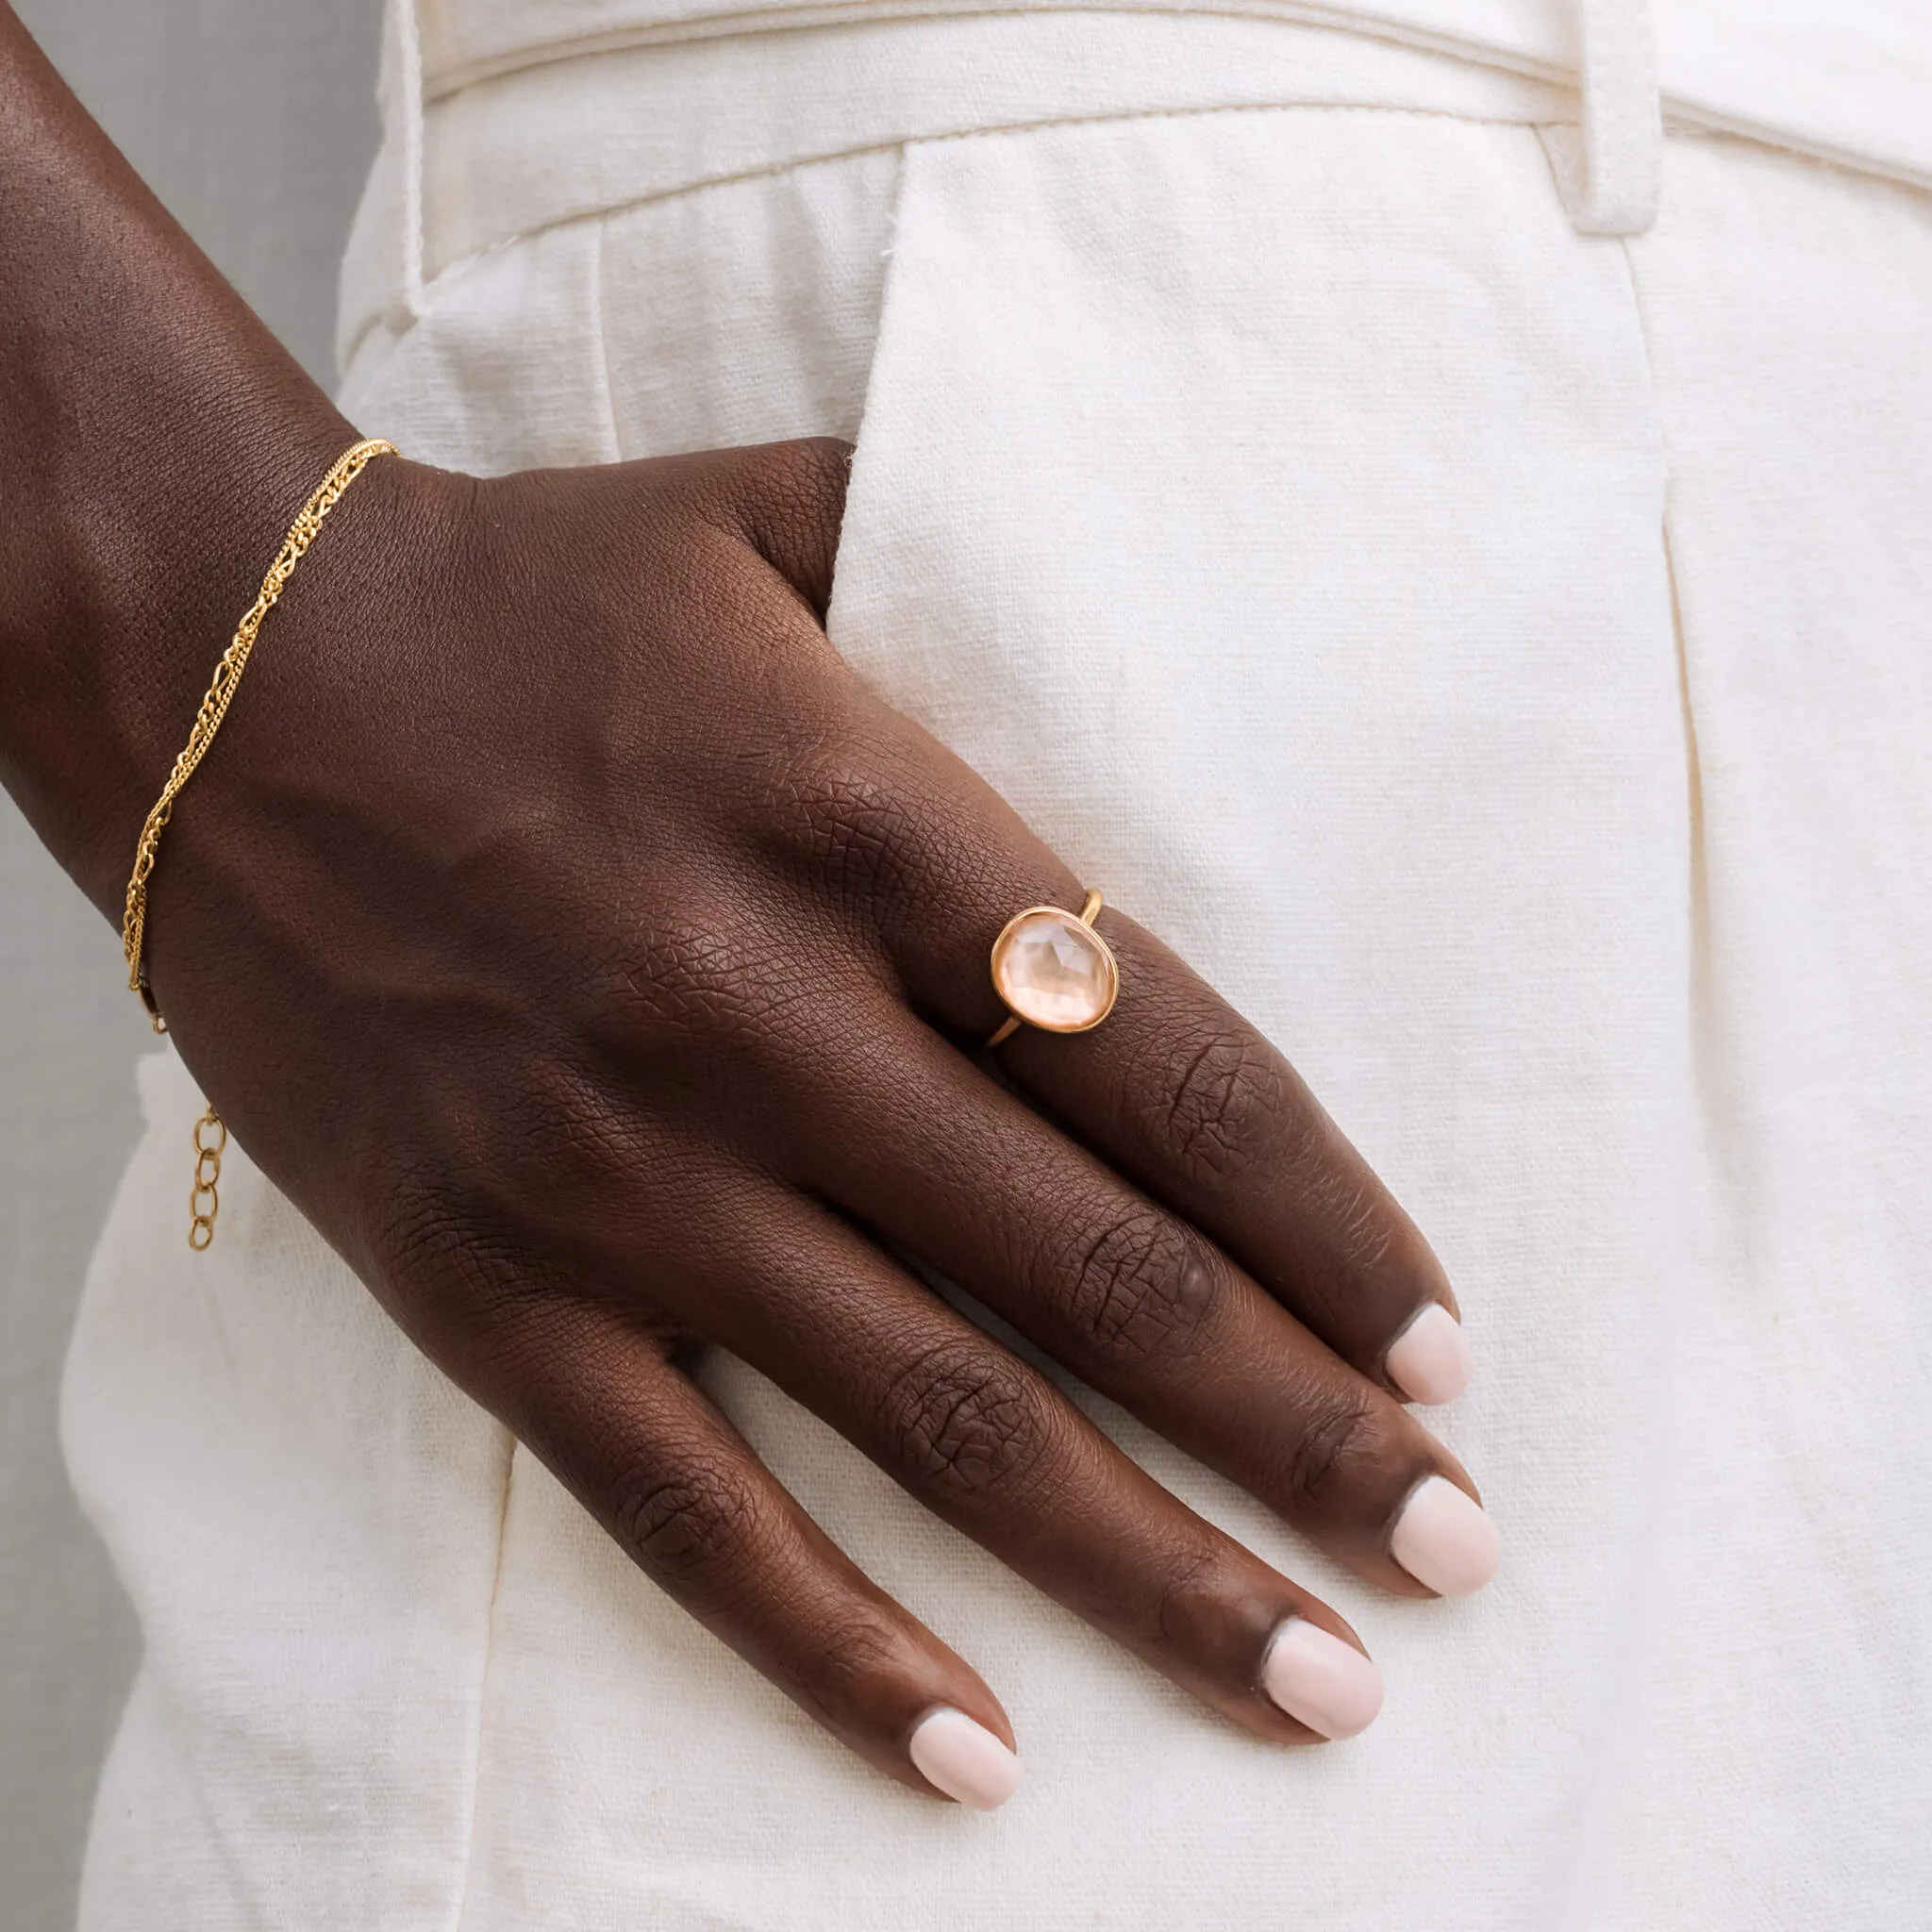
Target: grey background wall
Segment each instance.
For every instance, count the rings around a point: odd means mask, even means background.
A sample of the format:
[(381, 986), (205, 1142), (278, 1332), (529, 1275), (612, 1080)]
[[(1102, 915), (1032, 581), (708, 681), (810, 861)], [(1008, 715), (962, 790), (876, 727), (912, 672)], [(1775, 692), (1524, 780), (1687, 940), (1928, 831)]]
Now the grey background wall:
[[(72, 891), (10, 806), (0, 797), (0, 1924), (8, 1932), (62, 1932), (73, 1924), (76, 1879), (93, 1780), (135, 1662), (134, 1625), (97, 1542), (74, 1506), (60, 1465), (55, 1431), (58, 1371), (87, 1256), (136, 1128), (130, 1068), (152, 1041), (122, 978), (118, 939)], [(168, 207), (319, 378), (329, 382), (334, 265), (376, 139), (374, 85), (381, 0), (13, 0), (29, 29)]]

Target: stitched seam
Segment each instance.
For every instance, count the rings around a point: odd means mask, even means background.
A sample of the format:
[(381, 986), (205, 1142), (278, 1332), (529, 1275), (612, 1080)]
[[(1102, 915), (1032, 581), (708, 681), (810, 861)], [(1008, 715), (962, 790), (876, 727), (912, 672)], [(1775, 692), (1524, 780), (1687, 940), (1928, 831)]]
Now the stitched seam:
[(425, 237), (424, 186), (426, 148), (426, 101), (425, 96), (420, 18), (417, 0), (395, 0), (399, 16), (399, 71), (394, 84), (403, 96), (402, 166), (404, 205), (402, 218), (404, 226), (402, 269), (404, 308), (412, 325), (421, 318), (425, 304)]
[[(622, 202), (573, 211), (492, 241), (450, 261), (424, 284), (425, 310), (444, 282), (514, 246), (557, 230), (716, 190), (894, 150), (1058, 128), (1235, 114), (1279, 113), (1358, 113), (1462, 122), (1471, 125), (1531, 127), (1546, 144), (1546, 129), (1579, 127), (1579, 121), (1474, 115), (1464, 110), (1386, 104), (1336, 102), (1288, 103), (1261, 101), (1177, 108), (1114, 110), (1006, 124), (927, 136), (901, 136), (711, 176)], [(1851, 156), (1800, 150), (1712, 117), (1664, 114), (1666, 138), (1736, 141), (1771, 153), (1926, 192), (1932, 189), (1901, 175), (1883, 173)], [(382, 325), (379, 310), (356, 332), (358, 346), (372, 327)], [(399, 341), (409, 332), (407, 328), (392, 338)]]
[(1281, 102), (1258, 101), (1184, 108), (1105, 111), (998, 124), (924, 136), (900, 136), (711, 176), (613, 204), (574, 211), (517, 231), (465, 254), (437, 271), (425, 286), (429, 291), (510, 247), (579, 224), (644, 208), (666, 205), (688, 196), (887, 152), (1069, 128), (1196, 119), (1224, 115), (1301, 113), (1383, 115), (1497, 126), (1539, 127), (1546, 124), (1512, 116), (1482, 116), (1457, 109), (1351, 102)]
[(1708, 891), (1708, 856), (1701, 749), (1691, 690), (1689, 643), (1682, 620), (1676, 559), (1670, 510), (1672, 457), (1656, 385), (1650, 331), (1630, 238), (1617, 238), (1645, 361), (1645, 367), (1665, 464), (1666, 486), (1662, 535), (1688, 760), (1688, 794), (1690, 827), (1690, 995), (1692, 1017), (1692, 1073), (1701, 1124), (1711, 1147), (1717, 1145), (1718, 1094), (1721, 1085), (1714, 1021), (1716, 981)]
[(1580, 157), (1568, 154), (1558, 144), (1557, 125), (1539, 125), (1536, 131), (1558, 202), (1574, 226), (1584, 187), (1576, 170), (1584, 164)]
[[(545, 66), (641, 49), (855, 27), (1021, 15), (1033, 10), (1022, 5), (896, 6), (892, 0), (782, 0), (758, 11), (721, 10), (673, 23), (617, 29), (479, 60), (438, 75), (431, 106), (472, 88)], [(1559, 86), (1574, 87), (1577, 67), (1392, 20), (1367, 17), (1343, 8), (1296, 4), (1296, 0), (1252, 0), (1252, 4), (1200, 7), (1110, 3), (1105, 0), (1060, 0), (1055, 10), (1136, 18), (1150, 15), (1176, 18), (1214, 17), (1293, 27), (1363, 40)]]
[[(1580, 1755), (1581, 1771), (1568, 1810), (1575, 1826), (1569, 1853), (1557, 1855), (1550, 1869), (1551, 1894), (1543, 1916), (1549, 1924), (1569, 1924), (1588, 1915), (1589, 1888), (1601, 1838), (1602, 1803), (1633, 1681), (1638, 1678), (1650, 1631), (1643, 1615), (1658, 1543), (1656, 1534), (1639, 1539), (1638, 1552), (1617, 1592), (1603, 1689), (1590, 1711), (1591, 1748)], [(1685, 733), (1690, 834), (1690, 1000), (1694, 1020), (1699, 974), (1696, 892), (1703, 867), (1701, 790), (1694, 718), (1690, 709), (1686, 643), (1679, 611), (1669, 521), (1671, 451), (1656, 384), (1651, 341), (1628, 237), (1578, 237), (1578, 246), (1603, 240), (1614, 242), (1621, 253), (1633, 325), (1642, 360), (1648, 404), (1663, 469), (1664, 495), (1658, 532), (1670, 608), (1673, 655)], [(1653, 1526), (1662, 1506), (1663, 1487), (1674, 1457), (1674, 1398), (1671, 1385), (1674, 1311), (1666, 1299), (1662, 1327), (1646, 1338), (1653, 1351), (1653, 1388), (1661, 1391), (1662, 1425), (1647, 1434), (1638, 1474)]]
[(602, 395), (612, 460), (624, 460), (625, 453), (618, 426), (609, 370), (609, 352), (604, 269), (605, 247), (608, 225), (600, 219), (591, 258), (592, 292), (591, 297), (592, 350), (596, 381)]
[[(1763, 1178), (1752, 1172), (1748, 1156), (1739, 1154), (1738, 1120), (1724, 1101), (1732, 1087), (1724, 1040), (1719, 1023), (1719, 979), (1710, 892), (1707, 806), (1690, 663), (1690, 646), (1682, 620), (1677, 566), (1667, 492), (1663, 536), (1680, 676), (1680, 694), (1690, 759), (1691, 828), (1690, 1000), (1691, 1016), (1690, 1075), (1697, 1125), (1717, 1193), (1723, 1198), (1748, 1200)], [(1620, 240), (1648, 363), (1650, 339), (1641, 290), (1630, 239)], [(1746, 1250), (1741, 1257), (1748, 1270), (1757, 1268), (1757, 1259)], [(1746, 1220), (1740, 1233), (1748, 1244), (1752, 1224)], [(1663, 441), (1667, 466), (1671, 456), (1667, 435)]]
[(462, 1867), (457, 1892), (455, 1915), (450, 1922), (452, 1932), (463, 1932), (475, 1861), (477, 1822), (483, 1775), (484, 1735), (495, 1646), (496, 1617), (502, 1584), (508, 1513), (519, 1445), (499, 1424), (499, 1431), (509, 1443), (506, 1458), (491, 1591), (485, 1621), (484, 1656), (477, 1682), (477, 1719), (471, 1761), (469, 1815), (467, 1819)]
[[(848, 466), (848, 489), (859, 449), (866, 444), (865, 429), (873, 408), (874, 384), (878, 377), (880, 345), (884, 342), (898, 279), (898, 242), (901, 218), (908, 194), (909, 171), (905, 147), (902, 143), (889, 206), (883, 258), (884, 262), (858, 422), (854, 426), (852, 457)], [(835, 625), (844, 538), (843, 519), (834, 554), (832, 583), (826, 602), (824, 625), (828, 637), (842, 629), (842, 625)]]

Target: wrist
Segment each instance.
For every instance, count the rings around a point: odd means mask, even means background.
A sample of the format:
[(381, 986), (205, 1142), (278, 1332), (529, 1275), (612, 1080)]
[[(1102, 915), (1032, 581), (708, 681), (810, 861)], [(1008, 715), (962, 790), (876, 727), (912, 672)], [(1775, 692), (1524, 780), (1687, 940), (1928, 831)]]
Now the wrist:
[[(375, 830), (378, 843), (388, 813), (409, 813), (408, 794), (425, 768), (439, 773), (449, 729), (416, 699), (438, 685), (448, 620), (462, 608), (474, 481), (386, 454), (374, 456), (344, 487), (290, 571), (240, 675), (225, 684), (232, 704), (172, 810), (149, 884), (142, 964), (158, 1003), (199, 1071), (205, 1054), (221, 1052), (204, 1025), (211, 1011), (233, 1017), (248, 981), (260, 999), (264, 938), (271, 955), (300, 934), (268, 980), (293, 985), (331, 943), (308, 930), (308, 907), (318, 886), (317, 858)], [(112, 855), (112, 917), (118, 922), (136, 843)], [(190, 739), (198, 691), (169, 737), (169, 763)], [(287, 532), (278, 529), (242, 593), (251, 600)], [(345, 443), (308, 483), (303, 500), (347, 447)]]
[(0, 541), (0, 703), (10, 714), (5, 747), (7, 785), (57, 858), (100, 908), (117, 922), (139, 830), (184, 742), (210, 675), (301, 504), (356, 433), (293, 370), (284, 393), (265, 408), (197, 412), (191, 429), (157, 422), (143, 438), (124, 422), (102, 435), (84, 431), (40, 456), (29, 483), (15, 482), (13, 514)]

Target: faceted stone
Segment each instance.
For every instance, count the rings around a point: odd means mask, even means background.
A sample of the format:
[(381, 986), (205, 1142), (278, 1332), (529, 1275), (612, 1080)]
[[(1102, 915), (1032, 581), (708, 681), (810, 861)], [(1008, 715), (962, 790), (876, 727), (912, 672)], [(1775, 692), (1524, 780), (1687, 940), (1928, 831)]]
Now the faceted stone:
[(994, 988), (1013, 1012), (1036, 1026), (1058, 1032), (1078, 1031), (1094, 1024), (1110, 1009), (1117, 989), (1117, 972), (1111, 956), (1099, 937), (1068, 911), (1041, 908), (1024, 913), (1008, 926), (995, 945), (991, 964)]

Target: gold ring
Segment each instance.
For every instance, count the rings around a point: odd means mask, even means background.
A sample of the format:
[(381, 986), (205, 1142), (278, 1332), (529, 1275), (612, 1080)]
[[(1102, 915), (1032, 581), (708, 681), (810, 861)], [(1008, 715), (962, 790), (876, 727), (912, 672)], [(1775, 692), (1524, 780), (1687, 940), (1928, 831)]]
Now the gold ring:
[(989, 1049), (1003, 1043), (1024, 1023), (1052, 1033), (1079, 1033), (1093, 1028), (1106, 1019), (1117, 998), (1120, 972), (1114, 956), (1092, 924), (1103, 903), (1101, 892), (1090, 890), (1078, 916), (1053, 905), (1026, 908), (1008, 922), (993, 943), (990, 960), (993, 988), (1010, 1015), (986, 1042)]

